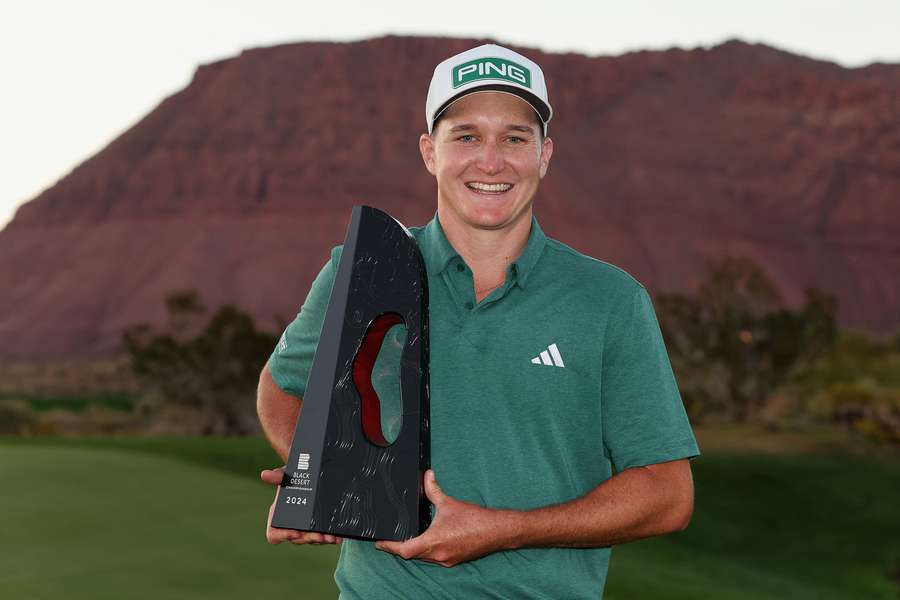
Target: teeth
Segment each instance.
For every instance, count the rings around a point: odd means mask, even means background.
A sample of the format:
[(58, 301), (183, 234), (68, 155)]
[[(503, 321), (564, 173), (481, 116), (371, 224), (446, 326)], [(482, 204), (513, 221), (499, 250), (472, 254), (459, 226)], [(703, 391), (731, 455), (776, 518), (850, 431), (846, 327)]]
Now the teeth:
[(490, 184), (477, 182), (467, 183), (467, 186), (475, 190), (491, 192), (504, 192), (510, 189), (513, 185), (506, 183), (502, 183)]

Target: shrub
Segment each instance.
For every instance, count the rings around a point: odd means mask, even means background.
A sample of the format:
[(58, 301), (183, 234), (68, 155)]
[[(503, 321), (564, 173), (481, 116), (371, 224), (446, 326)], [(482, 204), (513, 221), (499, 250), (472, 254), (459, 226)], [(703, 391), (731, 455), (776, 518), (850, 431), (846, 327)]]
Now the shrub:
[(767, 399), (794, 369), (812, 360), (831, 345), (836, 335), (835, 315), (837, 306), (833, 297), (811, 289), (806, 291), (806, 302), (800, 310), (791, 310), (782, 306), (780, 293), (758, 265), (746, 258), (727, 258), (710, 266), (707, 275), (696, 295), (662, 294), (657, 297), (657, 310), (661, 327), (687, 410), (695, 420), (716, 417), (731, 421), (744, 421), (758, 416)]
[(36, 417), (29, 404), (23, 400), (13, 399), (15, 400), (4, 400), (0, 401), (0, 434), (11, 435), (22, 435), (29, 432), (36, 421)]
[(173, 404), (195, 409), (200, 416), (200, 430), (206, 434), (245, 434), (258, 432), (254, 398), (260, 372), (277, 340), (276, 334), (258, 330), (252, 318), (232, 305), (223, 305), (205, 323), (201, 320), (207, 312), (194, 291), (171, 294), (166, 300), (169, 317), (168, 327), (160, 332), (148, 325), (139, 325), (129, 328), (122, 338), (134, 371), (143, 385), (143, 409), (163, 415), (162, 407)]
[(845, 427), (853, 429), (879, 441), (900, 444), (900, 389), (881, 388), (873, 381), (864, 379), (854, 383), (835, 383), (815, 396), (810, 402), (810, 408), (812, 413)]

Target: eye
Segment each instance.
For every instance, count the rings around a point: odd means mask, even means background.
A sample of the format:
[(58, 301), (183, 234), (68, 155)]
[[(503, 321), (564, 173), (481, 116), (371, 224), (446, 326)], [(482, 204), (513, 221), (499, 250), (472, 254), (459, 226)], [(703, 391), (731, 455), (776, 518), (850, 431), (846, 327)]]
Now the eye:
[(525, 142), (526, 141), (524, 138), (517, 136), (509, 136), (508, 140), (516, 144)]
[(465, 134), (460, 136), (456, 139), (459, 141), (466, 142), (471, 142), (475, 140), (475, 136), (470, 134)]

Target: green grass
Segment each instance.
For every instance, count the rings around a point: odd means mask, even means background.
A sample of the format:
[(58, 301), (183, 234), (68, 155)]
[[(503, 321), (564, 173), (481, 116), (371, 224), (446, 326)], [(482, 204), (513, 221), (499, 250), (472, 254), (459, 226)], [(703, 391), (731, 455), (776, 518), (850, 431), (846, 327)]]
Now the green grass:
[(665, 597), (671, 599), (711, 597), (722, 599), (782, 598), (800, 599), (875, 598), (894, 599), (900, 597), (900, 582), (891, 581), (888, 575), (900, 569), (900, 464), (895, 460), (839, 457), (835, 455), (773, 456), (719, 452), (706, 454), (694, 463), (696, 506), (693, 521), (687, 531), (657, 539), (643, 540), (614, 549), (606, 595), (612, 600)]
[(0, 442), (9, 445), (45, 447), (43, 446), (105, 450), (115, 450), (160, 455), (246, 477), (256, 478), (261, 469), (278, 466), (282, 463), (263, 437), (117, 437), (0, 437)]
[[(3, 487), (0, 522), (0, 598), (257, 598), (292, 590), (292, 596), (307, 599), (335, 597), (332, 575), (336, 548), (267, 546), (261, 527), (273, 491), (257, 481), (258, 470), (278, 462), (263, 440), (252, 438), (187, 438), (153, 439), (110, 438), (106, 439), (8, 439), (0, 443), (0, 474)], [(898, 599), (900, 586), (887, 575), (900, 570), (900, 462), (895, 457), (848, 457), (832, 453), (775, 455), (711, 449), (693, 463), (696, 488), (696, 509), (690, 528), (681, 533), (619, 546), (613, 552), (606, 594), (608, 600), (668, 599), (847, 598)], [(303, 593), (295, 587), (300, 580), (308, 587)]]
[(0, 446), (0, 475), (3, 487), (0, 526), (0, 595), (3, 599), (70, 599), (173, 598), (177, 599), (282, 597), (289, 589), (294, 597), (314, 598), (336, 596), (331, 576), (337, 552), (333, 547), (268, 546), (264, 538), (265, 516), (273, 495), (272, 489), (254, 479), (146, 453), (63, 445), (4, 444)]

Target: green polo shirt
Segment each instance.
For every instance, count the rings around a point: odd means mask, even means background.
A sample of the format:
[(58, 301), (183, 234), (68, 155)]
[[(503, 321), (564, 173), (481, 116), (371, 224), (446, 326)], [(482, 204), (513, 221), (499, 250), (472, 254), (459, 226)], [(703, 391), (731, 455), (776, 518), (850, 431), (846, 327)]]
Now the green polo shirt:
[[(586, 256), (545, 235), (534, 218), (525, 251), (508, 267), (505, 282), (480, 302), (475, 301), (472, 272), (446, 238), (436, 215), (425, 227), (410, 228), (424, 257), (428, 274), (429, 297), (432, 464), (439, 484), (451, 497), (493, 508), (532, 509), (578, 498), (620, 470), (699, 455), (699, 451), (683, 407), (648, 293), (633, 277), (615, 266)], [(602, 595), (611, 548), (538, 548), (499, 552), (448, 569), (419, 560), (406, 560), (375, 549), (371, 542), (344, 540), (335, 575), (342, 599), (451, 598), (597, 598)], [(337, 246), (315, 281), (295, 320), (289, 325), (268, 362), (273, 377), (282, 390), (298, 396), (303, 395), (341, 251)], [(387, 338), (372, 375), (385, 412), (383, 426), (389, 439), (400, 427), (397, 394), (377, 379), (397, 362), (404, 332), (397, 326)]]

